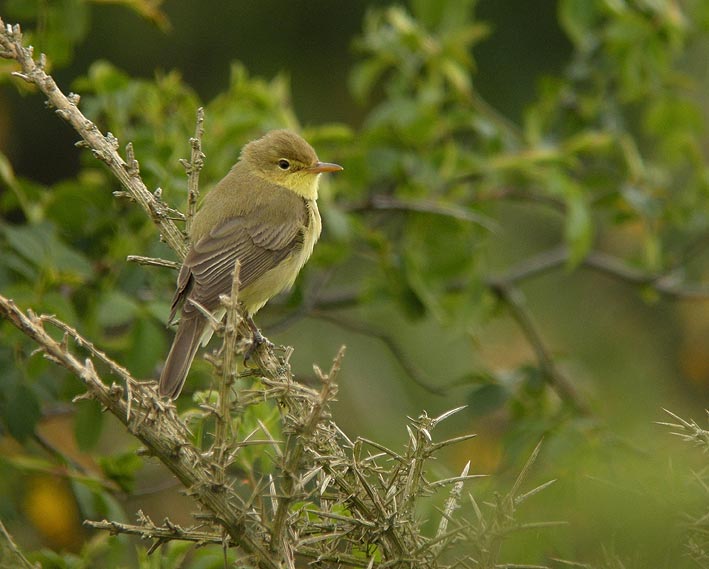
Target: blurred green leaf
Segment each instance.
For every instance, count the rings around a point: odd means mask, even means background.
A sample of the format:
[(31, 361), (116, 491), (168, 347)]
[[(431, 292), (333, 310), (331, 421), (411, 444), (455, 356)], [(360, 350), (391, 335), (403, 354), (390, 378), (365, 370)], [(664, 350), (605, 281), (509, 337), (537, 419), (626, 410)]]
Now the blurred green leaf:
[(156, 323), (154, 320), (141, 318), (136, 320), (132, 333), (132, 344), (127, 354), (126, 363), (135, 376), (140, 377), (149, 377), (154, 371), (157, 363), (164, 355), (167, 351), (167, 345), (164, 325)]
[(50, 291), (42, 295), (40, 303), (35, 305), (36, 308), (46, 313), (55, 315), (60, 319), (66, 322), (74, 325), (79, 322), (81, 322), (74, 305), (68, 295), (57, 291)]
[(467, 397), (467, 403), (469, 411), (475, 416), (481, 416), (492, 412), (498, 409), (506, 403), (509, 397), (509, 393), (505, 387), (497, 383), (489, 383), (480, 386), (472, 390)]
[(71, 479), (71, 485), (79, 507), (82, 516), (86, 519), (111, 519), (125, 523), (127, 519), (122, 507), (115, 497), (108, 492), (100, 485), (93, 481), (89, 482), (84, 479)]
[(39, 224), (31, 225), (15, 226), (7, 224), (0, 226), (11, 248), (31, 264), (44, 269), (44, 273), (51, 281), (70, 282), (83, 282), (92, 276), (93, 268), (83, 254), (65, 244), (57, 234), (56, 229), (52, 224), (44, 222)]
[(109, 479), (115, 482), (125, 492), (130, 494), (135, 488), (135, 476), (138, 471), (143, 465), (143, 460), (133, 451), (129, 451), (124, 453), (99, 458), (99, 464), (104, 475)]
[(600, 17), (598, 6), (593, 2), (589, 2), (585, 0), (562, 0), (558, 4), (559, 21), (564, 30), (577, 47), (582, 52), (589, 52), (598, 42), (597, 30), (596, 27), (600, 21)]
[(351, 90), (355, 98), (360, 102), (364, 102), (371, 93), (373, 88), (378, 82), (383, 74), (389, 66), (388, 62), (384, 60), (370, 60), (362, 63), (357, 66), (350, 75), (349, 81)]
[(77, 404), (77, 410), (74, 416), (74, 437), (81, 451), (87, 452), (93, 449), (96, 445), (101, 435), (103, 426), (103, 414), (100, 405), (94, 401), (83, 401)]
[(98, 323), (102, 326), (107, 328), (125, 325), (133, 321), (138, 308), (134, 299), (119, 290), (109, 290), (101, 299), (98, 309)]
[(2, 226), (3, 232), (11, 248), (12, 248), (27, 260), (36, 265), (41, 265), (48, 258), (48, 251), (47, 246), (52, 237), (50, 227), (45, 224), (31, 226), (16, 226), (6, 225)]
[(591, 215), (590, 207), (585, 198), (579, 193), (572, 193), (566, 196), (566, 201), (567, 211), (565, 221), (565, 239), (570, 252), (567, 264), (568, 268), (573, 269), (583, 260), (590, 250), (593, 243), (593, 225)]
[(6, 399), (3, 405), (4, 409), (2, 415), (2, 420), (9, 433), (20, 442), (24, 442), (27, 438), (33, 434), (36, 425), (41, 416), (41, 411), (39, 402), (37, 397), (33, 390), (22, 382), (18, 382), (11, 386), (5, 393)]

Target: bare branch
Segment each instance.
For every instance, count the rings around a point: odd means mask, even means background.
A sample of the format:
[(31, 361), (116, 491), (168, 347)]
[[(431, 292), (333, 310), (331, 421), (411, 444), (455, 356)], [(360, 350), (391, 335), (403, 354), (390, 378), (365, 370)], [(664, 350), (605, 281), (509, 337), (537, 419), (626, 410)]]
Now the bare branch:
[(174, 261), (167, 260), (165, 259), (148, 257), (135, 255), (128, 255), (126, 259), (129, 262), (134, 262), (140, 265), (149, 266), (153, 266), (172, 269), (179, 270), (180, 264)]
[(31, 563), (24, 555), (18, 547), (9, 533), (0, 520), (0, 569), (40, 569), (40, 565)]
[(516, 288), (507, 284), (503, 281), (490, 281), (489, 285), (498, 298), (506, 305), (512, 317), (517, 323), (534, 351), (541, 370), (548, 383), (561, 399), (572, 406), (578, 412), (585, 415), (590, 414), (590, 409), (571, 382), (558, 368), (545, 344), (539, 331), (531, 316), (525, 307), (521, 294)]
[(440, 395), (444, 395), (444, 390), (439, 387), (431, 385), (424, 379), (424, 375), (406, 355), (404, 351), (394, 339), (386, 333), (365, 324), (344, 317), (340, 315), (333, 315), (321, 310), (314, 309), (309, 316), (327, 321), (346, 329), (375, 338), (381, 341), (399, 363), (410, 378), (418, 385), (427, 391), (433, 394)]
[(490, 219), (469, 209), (450, 203), (440, 203), (430, 200), (420, 199), (416, 200), (396, 198), (385, 194), (374, 194), (364, 203), (350, 205), (344, 208), (348, 211), (361, 212), (382, 210), (418, 212), (447, 217), (479, 225), (490, 231), (495, 231), (499, 229), (497, 223)]
[(194, 137), (190, 139), (191, 151), (190, 161), (181, 160), (187, 174), (187, 181), (188, 197), (186, 217), (186, 232), (189, 236), (196, 209), (196, 206), (199, 195), (199, 179), (200, 173), (204, 165), (205, 156), (201, 149), (202, 139), (204, 132), (204, 108), (200, 107), (197, 111), (196, 125)]

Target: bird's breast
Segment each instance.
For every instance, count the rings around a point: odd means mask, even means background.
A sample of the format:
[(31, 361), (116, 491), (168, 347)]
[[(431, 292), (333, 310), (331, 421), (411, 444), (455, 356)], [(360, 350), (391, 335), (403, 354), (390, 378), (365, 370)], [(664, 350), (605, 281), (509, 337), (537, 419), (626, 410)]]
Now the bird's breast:
[(296, 248), (276, 266), (266, 272), (254, 282), (240, 292), (240, 299), (250, 314), (257, 312), (269, 299), (292, 286), (298, 274), (311, 255), (321, 232), (322, 224), (316, 202), (312, 200), (306, 201), (308, 211), (307, 224), (303, 227), (302, 245)]

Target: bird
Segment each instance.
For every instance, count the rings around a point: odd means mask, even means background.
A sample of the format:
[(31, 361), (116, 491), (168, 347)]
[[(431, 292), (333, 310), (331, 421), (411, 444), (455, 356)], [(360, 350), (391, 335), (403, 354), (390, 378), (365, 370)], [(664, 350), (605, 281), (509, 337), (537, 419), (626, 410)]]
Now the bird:
[(240, 264), (238, 297), (249, 319), (274, 296), (291, 287), (301, 269), (309, 258), (320, 235), (322, 226), (317, 204), (319, 178), (321, 173), (342, 171), (343, 167), (335, 163), (321, 162), (311, 145), (295, 132), (281, 129), (271, 131), (244, 146), (236, 163), (225, 177), (207, 194), (193, 220), (189, 234), (191, 245), (180, 269), (168, 324), (172, 323), (180, 309), (178, 327), (159, 379), (159, 395), (175, 399), (179, 396), (191, 365), (200, 344), (206, 345), (214, 330), (195, 302), (221, 320), (225, 313), (219, 295), (230, 294), (236, 262)]

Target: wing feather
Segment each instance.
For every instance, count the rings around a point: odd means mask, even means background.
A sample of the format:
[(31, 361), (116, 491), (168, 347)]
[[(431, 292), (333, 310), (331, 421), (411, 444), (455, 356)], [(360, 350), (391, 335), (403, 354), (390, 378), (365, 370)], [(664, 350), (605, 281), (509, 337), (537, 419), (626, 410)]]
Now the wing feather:
[[(237, 258), (240, 262), (240, 280), (242, 289), (249, 286), (303, 245), (303, 232), (308, 222), (308, 211), (306, 201), (288, 190), (275, 187), (267, 192), (269, 197), (258, 201), (255, 206), (262, 210), (256, 221), (249, 211), (227, 219), (194, 244), (187, 255), (178, 278), (178, 285), (173, 302), (173, 315), (179, 304), (189, 297), (209, 310), (217, 309), (220, 295), (230, 293), (233, 271)], [(184, 312), (189, 313), (197, 309), (187, 302), (183, 307)], [(283, 206), (283, 198), (288, 207)]]

